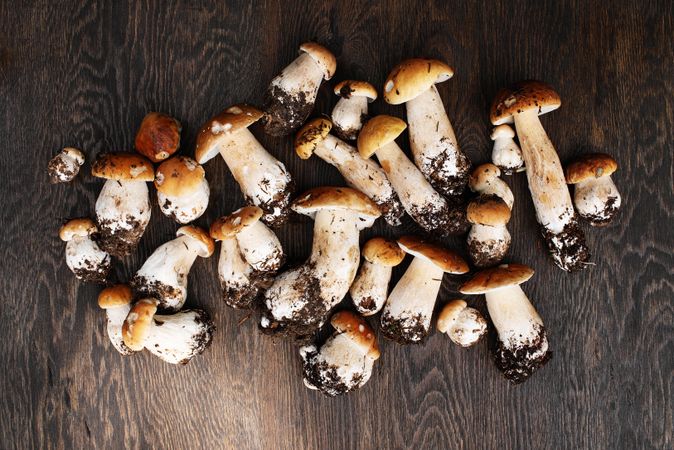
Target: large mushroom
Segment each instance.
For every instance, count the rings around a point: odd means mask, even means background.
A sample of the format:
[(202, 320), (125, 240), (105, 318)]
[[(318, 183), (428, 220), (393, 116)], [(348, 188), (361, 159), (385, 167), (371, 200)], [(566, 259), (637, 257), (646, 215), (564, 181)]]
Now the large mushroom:
[(456, 197), (462, 194), (467, 184), (470, 165), (470, 160), (460, 149), (454, 132), (435, 84), (446, 81), (453, 76), (453, 69), (443, 62), (432, 59), (409, 59), (396, 66), (388, 76), (384, 86), (383, 96), (387, 103), (395, 105), (405, 103), (406, 107), (411, 149), (417, 166), (433, 187), (439, 192), (448, 197)]
[(218, 152), (222, 156), (240, 187), (247, 202), (261, 208), (264, 212), (263, 221), (270, 226), (277, 226), (286, 221), (289, 212), (288, 208), (293, 189), (292, 177), (283, 164), (270, 154), (247, 128), (263, 116), (262, 112), (248, 105), (234, 105), (208, 121), (202, 128), (197, 138), (195, 158), (201, 165), (212, 159)]
[(469, 347), (474, 345), (487, 333), (487, 322), (477, 309), (469, 307), (465, 301), (460, 299), (456, 299), (449, 302), (444, 306), (438, 317), (437, 324), (437, 328), (439, 332), (446, 333), (454, 343), (462, 347)]
[(525, 162), (528, 182), (539, 224), (554, 262), (564, 271), (573, 271), (586, 267), (590, 256), (583, 233), (578, 224), (560, 160), (540, 121), (538, 116), (557, 109), (561, 105), (560, 96), (548, 85), (538, 81), (522, 81), (498, 92), (492, 104), (490, 115), (491, 122), (495, 125), (514, 122)]
[(491, 158), (493, 164), (497, 166), (505, 175), (510, 175), (514, 172), (520, 172), (525, 170), (524, 163), (521, 150), (514, 140), (515, 133), (509, 125), (505, 124), (501, 124), (494, 128), (490, 136), (491, 140), (494, 141)]
[(122, 326), (131, 308), (133, 297), (132, 290), (128, 285), (122, 284), (118, 284), (106, 288), (101, 291), (98, 297), (98, 303), (99, 307), (105, 310), (107, 321), (107, 332), (109, 339), (117, 351), (125, 356), (135, 353), (124, 342), (122, 334)]
[(479, 272), (470, 280), (460, 286), (460, 292), (472, 295), (484, 294), (490, 316), (498, 335), (498, 343), (495, 355), (496, 364), (508, 380), (515, 384), (523, 382), (535, 371), (545, 364), (551, 357), (546, 331), (541, 318), (519, 285), (532, 277), (534, 270), (524, 265), (511, 263)]
[(48, 162), (48, 173), (50, 177), (50, 181), (54, 184), (59, 183), (70, 182), (76, 177), (79, 172), (80, 168), (84, 163), (85, 159), (84, 154), (78, 149), (71, 147), (67, 147), (63, 149)]
[(183, 156), (177, 156), (163, 162), (157, 169), (154, 183), (157, 190), (157, 197), (161, 212), (178, 223), (185, 224), (194, 221), (202, 215), (208, 206), (210, 191), (203, 167), (191, 158)]
[(101, 235), (100, 245), (102, 249), (115, 256), (124, 257), (136, 248), (150, 219), (151, 211), (148, 188), (146, 183), (154, 181), (154, 169), (151, 162), (142, 156), (129, 153), (108, 153), (100, 155), (92, 166), (92, 176), (107, 179), (96, 201), (95, 209), (98, 225)]
[(393, 187), (400, 199), (407, 213), (427, 232), (443, 236), (461, 234), (467, 232), (468, 224), (465, 217), (465, 211), (457, 207), (450, 207), (446, 200), (436, 191), (419, 170), (406, 156), (395, 140), (406, 128), (405, 122), (398, 118), (384, 115), (379, 115), (368, 121), (361, 131), (358, 137), (358, 149), (361, 156), (366, 159), (375, 154)]
[(340, 97), (340, 99), (332, 110), (331, 117), (335, 127), (335, 134), (346, 141), (352, 141), (356, 139), (362, 127), (368, 116), (368, 103), (375, 101), (378, 95), (376, 89), (369, 83), (364, 81), (350, 80), (346, 80), (337, 84), (334, 89), (334, 93)]
[(333, 54), (323, 46), (309, 41), (300, 46), (300, 55), (277, 76), (271, 81), (266, 94), (267, 101), (264, 109), (266, 113), (265, 132), (273, 136), (283, 136), (291, 133), (303, 124), (313, 109), (319, 88), (323, 80), (329, 80), (334, 75), (336, 68), (336, 60)]
[(391, 292), (384, 307), (381, 317), (381, 332), (388, 338), (400, 344), (410, 344), (423, 342), (429, 333), (433, 311), (442, 282), (444, 273), (459, 274), (467, 273), (469, 269), (467, 263), (456, 253), (413, 236), (404, 236), (398, 240), (398, 244), (405, 252), (414, 256), (413, 261)]
[(340, 311), (332, 316), (330, 322), (335, 331), (320, 348), (314, 345), (305, 346), (300, 349), (300, 353), (303, 363), (304, 384), (310, 389), (318, 390), (322, 393), (331, 397), (351, 392), (362, 387), (371, 377), (374, 361), (380, 357), (380, 353), (374, 332), (364, 319), (349, 311)]
[(404, 213), (403, 207), (386, 174), (378, 164), (371, 159), (365, 159), (360, 156), (357, 149), (331, 134), (332, 124), (327, 118), (316, 118), (306, 123), (297, 134), (295, 141), (295, 149), (298, 156), (302, 159), (308, 159), (314, 154), (339, 170), (348, 185), (362, 192), (375, 202), (379, 207), (385, 220), (390, 224), (396, 226), (401, 224), (400, 218)]
[(193, 226), (183, 226), (176, 231), (177, 238), (170, 241), (158, 247), (131, 279), (131, 284), (139, 297), (155, 297), (158, 301), (158, 307), (164, 311), (173, 312), (181, 309), (186, 299), (189, 272), (197, 256), (205, 258), (211, 256), (214, 250), (214, 242), (203, 229)]
[(566, 167), (566, 179), (568, 183), (574, 185), (574, 195), (573, 200), (579, 215), (593, 226), (604, 226), (609, 223), (621, 205), (621, 196), (611, 177), (618, 167), (617, 163), (610, 155), (599, 153), (584, 155)]
[(359, 241), (360, 230), (371, 226), (381, 214), (375, 203), (362, 193), (351, 188), (335, 187), (319, 187), (306, 192), (293, 202), (292, 209), (315, 219), (311, 256), (304, 264), (279, 275), (264, 295), (264, 311), (260, 323), (262, 331), (269, 334), (283, 334), (305, 342), (324, 322), (330, 310), (343, 299), (355, 277), (360, 258)]
[(59, 236), (66, 244), (65, 255), (66, 253), (66, 263), (78, 280), (86, 282), (104, 283), (112, 266), (112, 260), (109, 254), (101, 249), (97, 243), (98, 237), (98, 229), (94, 221), (88, 218), (80, 218), (70, 220), (61, 227), (59, 232)]

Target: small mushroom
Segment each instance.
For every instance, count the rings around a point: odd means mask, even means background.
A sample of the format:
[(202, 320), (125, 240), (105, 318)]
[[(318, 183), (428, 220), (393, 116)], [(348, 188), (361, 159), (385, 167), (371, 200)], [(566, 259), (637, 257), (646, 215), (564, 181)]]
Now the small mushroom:
[(157, 190), (157, 197), (160, 208), (163, 214), (180, 224), (184, 224), (194, 221), (204, 213), (208, 205), (210, 193), (209, 185), (206, 179), (204, 168), (191, 158), (183, 156), (177, 156), (164, 161), (157, 169), (154, 183)]
[(410, 144), (416, 165), (435, 190), (450, 198), (460, 196), (466, 188), (470, 166), (470, 160), (460, 149), (454, 132), (435, 84), (449, 80), (454, 74), (453, 69), (442, 61), (430, 59), (409, 59), (396, 66), (388, 76), (384, 86), (384, 98), (387, 103), (395, 105), (405, 103), (409, 128)]
[(124, 344), (133, 351), (140, 351), (144, 348), (167, 363), (184, 365), (188, 363), (193, 357), (202, 353), (210, 345), (215, 328), (208, 314), (202, 310), (183, 310), (171, 315), (157, 315), (158, 300), (150, 298), (140, 300), (133, 305), (122, 326), (122, 333)]
[(617, 163), (610, 155), (599, 153), (584, 155), (569, 165), (566, 170), (566, 179), (568, 184), (574, 184), (574, 204), (579, 215), (593, 226), (604, 226), (611, 222), (615, 214), (621, 206), (621, 196), (611, 177), (618, 167)]
[(162, 161), (168, 158), (178, 150), (180, 146), (180, 135), (182, 128), (180, 122), (174, 118), (165, 114), (154, 112), (150, 112), (145, 116), (135, 137), (135, 150), (155, 163)]
[(332, 124), (327, 118), (316, 118), (306, 123), (297, 134), (295, 141), (295, 149), (298, 156), (302, 159), (309, 159), (313, 153), (326, 162), (336, 167), (345, 179), (348, 185), (364, 193), (378, 205), (386, 221), (393, 226), (397, 226), (401, 223), (400, 218), (404, 213), (403, 207), (386, 174), (380, 166), (371, 159), (365, 159), (360, 156), (357, 149), (331, 134)]
[(349, 290), (352, 300), (358, 312), (364, 316), (372, 316), (381, 310), (388, 296), (388, 289), (393, 267), (399, 265), (404, 258), (405, 253), (399, 246), (395, 240), (387, 239), (380, 236), (367, 241), (362, 250), (363, 260), (357, 275)]
[(52, 184), (67, 182), (70, 182), (78, 175), (80, 168), (84, 163), (85, 159), (84, 154), (78, 149), (71, 147), (66, 147), (49, 161), (48, 166), (48, 173)]
[(468, 249), (470, 257), (476, 267), (487, 267), (497, 264), (502, 261), (510, 246), (511, 237), (506, 226), (511, 216), (511, 211), (502, 199), (494, 195), (481, 195), (469, 203), (467, 213), (468, 221), (473, 224), (467, 238)]
[(521, 150), (514, 140), (515, 134), (511, 127), (506, 124), (501, 124), (494, 128), (490, 137), (494, 143), (492, 153), (492, 163), (498, 167), (505, 175), (510, 175), (514, 172), (520, 172), (525, 170), (524, 163)]
[(547, 362), (551, 356), (546, 331), (541, 318), (519, 285), (530, 279), (535, 271), (524, 265), (511, 263), (479, 272), (470, 280), (460, 286), (460, 293), (473, 295), (484, 294), (490, 316), (498, 335), (498, 344), (495, 356), (496, 365), (513, 384), (521, 383)]
[(428, 336), (435, 303), (441, 286), (444, 273), (459, 274), (467, 273), (469, 269), (467, 263), (456, 253), (412, 236), (406, 236), (398, 239), (398, 244), (405, 252), (414, 256), (413, 261), (390, 294), (384, 307), (381, 317), (381, 331), (388, 338), (402, 344), (420, 343)]
[(447, 303), (438, 316), (437, 327), (438, 331), (447, 334), (454, 343), (462, 347), (470, 347), (477, 343), (487, 332), (487, 322), (478, 310), (467, 306), (467, 304), (464, 300), (458, 299)]
[(136, 248), (151, 217), (151, 210), (148, 187), (146, 183), (154, 181), (154, 169), (151, 162), (142, 156), (129, 153), (108, 153), (99, 156), (92, 166), (92, 176), (107, 179), (96, 201), (95, 208), (98, 226), (101, 234), (100, 248), (115, 256), (124, 257)]
[(292, 178), (285, 166), (268, 152), (248, 129), (250, 125), (258, 121), (262, 116), (262, 112), (248, 105), (236, 105), (230, 107), (217, 116), (209, 120), (202, 128), (197, 138), (195, 158), (201, 165), (211, 159), (219, 152), (232, 173), (248, 203), (262, 208), (264, 215), (262, 219), (269, 226), (279, 226), (287, 220), (290, 200), (293, 190)]
[(304, 384), (310, 389), (318, 390), (327, 396), (332, 397), (354, 391), (364, 386), (371, 377), (374, 361), (380, 357), (380, 353), (374, 332), (364, 319), (349, 311), (341, 311), (333, 315), (330, 322), (335, 331), (319, 349), (314, 345), (305, 346), (300, 349), (300, 353), (303, 363)]
[(369, 83), (364, 81), (346, 80), (337, 84), (334, 89), (334, 93), (340, 97), (340, 99), (332, 110), (331, 118), (335, 128), (334, 130), (338, 137), (347, 141), (352, 141), (356, 139), (368, 115), (368, 103), (375, 101), (378, 95), (376, 89)]
[(482, 195), (499, 197), (507, 204), (508, 208), (512, 210), (514, 202), (514, 196), (509, 186), (500, 178), (501, 170), (493, 164), (487, 163), (481, 165), (474, 169), (469, 178), (469, 186), (472, 191)]
[(121, 354), (125, 356), (135, 353), (124, 342), (122, 334), (122, 326), (131, 308), (133, 297), (131, 289), (128, 285), (123, 284), (113, 285), (102, 290), (98, 297), (98, 303), (99, 307), (105, 310), (107, 319), (107, 333), (110, 340), (116, 350)]
[(187, 294), (188, 274), (197, 256), (206, 258), (211, 256), (214, 250), (214, 242), (203, 229), (193, 226), (183, 226), (176, 231), (177, 238), (162, 245), (155, 250), (136, 273), (131, 281), (131, 285), (140, 297), (153, 297), (157, 299), (159, 308), (169, 312), (177, 311), (181, 309), (186, 299)]
[(62, 241), (66, 242), (66, 263), (78, 280), (86, 282), (103, 283), (105, 282), (112, 265), (112, 261), (110, 255), (99, 247), (98, 242), (98, 229), (94, 221), (88, 218), (71, 219), (60, 228), (59, 235)]
[(442, 236), (465, 233), (469, 227), (465, 217), (465, 210), (455, 207), (450, 207), (446, 200), (435, 190), (420, 171), (407, 157), (394, 140), (407, 128), (405, 122), (392, 116), (380, 115), (373, 118), (366, 123), (358, 137), (358, 149), (361, 156), (366, 159), (375, 154), (388, 178), (399, 197), (406, 211), (425, 231)]
[(322, 81), (331, 79), (336, 69), (336, 60), (333, 54), (323, 46), (309, 41), (300, 46), (300, 55), (277, 76), (271, 81), (266, 94), (267, 101), (264, 109), (266, 113), (265, 132), (273, 136), (283, 136), (291, 133), (302, 125), (313, 110), (318, 91)]

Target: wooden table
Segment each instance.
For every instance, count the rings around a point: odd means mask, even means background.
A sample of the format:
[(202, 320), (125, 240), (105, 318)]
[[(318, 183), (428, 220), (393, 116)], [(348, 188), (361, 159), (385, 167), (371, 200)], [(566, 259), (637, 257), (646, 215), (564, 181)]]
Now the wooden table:
[[(305, 2), (201, 2), (47, 1), (0, 3), (0, 44), (1, 246), (0, 448), (265, 448), (269, 449), (334, 448), (580, 448), (597, 449), (672, 448), (674, 348), (672, 124), (674, 120), (673, 2), (484, 2)], [(188, 305), (203, 307), (213, 314), (218, 329), (210, 350), (184, 367), (171, 366), (146, 353), (123, 358), (113, 350), (104, 332), (104, 314), (95, 303), (99, 287), (77, 283), (64, 263), (64, 246), (56, 234), (64, 218), (91, 214), (102, 181), (91, 177), (89, 162), (73, 185), (49, 185), (46, 173), (47, 160), (66, 144), (84, 149), (90, 162), (101, 151), (131, 149), (136, 129), (147, 111), (162, 111), (177, 116), (184, 125), (182, 153), (192, 155), (197, 130), (208, 117), (235, 102), (261, 103), (266, 83), (296, 56), (300, 42), (318, 40), (334, 51), (338, 59), (337, 81), (348, 78), (366, 79), (381, 87), (389, 70), (405, 57), (428, 56), (447, 61), (457, 70), (453, 80), (438, 86), (461, 145), (475, 163), (487, 162), (491, 149), (487, 111), (496, 89), (519, 79), (534, 78), (550, 82), (561, 95), (563, 107), (541, 119), (564, 162), (587, 151), (607, 151), (621, 163), (615, 178), (625, 203), (616, 222), (605, 229), (586, 229), (595, 265), (580, 273), (566, 275), (552, 264), (539, 237), (525, 175), (507, 178), (516, 197), (510, 259), (533, 266), (537, 274), (524, 287), (547, 324), (555, 357), (524, 385), (512, 386), (497, 373), (485, 341), (468, 351), (452, 345), (446, 336), (435, 334), (422, 346), (400, 347), (380, 338), (383, 353), (371, 381), (359, 392), (331, 400), (308, 390), (302, 385), (298, 352), (289, 343), (275, 342), (257, 333), (255, 321), (223, 305), (217, 280), (216, 257), (197, 261), (190, 276)], [(299, 189), (343, 183), (337, 172), (317, 158), (301, 162), (293, 153), (291, 139), (271, 139), (256, 128), (254, 132), (293, 172)], [(203, 225), (242, 205), (242, 196), (220, 157), (206, 165), (213, 203), (197, 224)], [(155, 247), (171, 238), (177, 227), (156, 210), (138, 252), (115, 267), (117, 279), (128, 279)], [(312, 222), (296, 218), (278, 232), (291, 260), (305, 259), (311, 242)], [(409, 221), (396, 230), (379, 223), (362, 237), (419, 232)], [(321, 89), (316, 114), (329, 112), (335, 101), (330, 82)], [(457, 297), (456, 280), (445, 279), (439, 303)], [(377, 101), (371, 111), (404, 116), (404, 109)], [(444, 242), (464, 253), (459, 238)], [(484, 311), (482, 296), (469, 301)]]

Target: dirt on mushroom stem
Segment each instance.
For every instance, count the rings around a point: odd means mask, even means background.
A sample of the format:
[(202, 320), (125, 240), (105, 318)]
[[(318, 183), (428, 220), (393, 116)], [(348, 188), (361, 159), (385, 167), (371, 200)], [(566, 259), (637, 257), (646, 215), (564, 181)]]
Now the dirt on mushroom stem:
[(565, 226), (562, 232), (556, 234), (551, 232), (543, 226), (540, 227), (542, 235), (545, 240), (552, 258), (557, 265), (564, 270), (570, 272), (583, 269), (589, 262), (591, 255), (585, 241), (584, 235), (577, 221), (574, 217)]
[(362, 373), (353, 375), (352, 380), (352, 385), (347, 385), (339, 375), (338, 372), (339, 366), (331, 365), (324, 361), (317, 362), (316, 359), (319, 353), (320, 349), (307, 353), (304, 358), (303, 370), (304, 378), (321, 392), (326, 395), (332, 397), (344, 394), (358, 387), (364, 376)]
[(452, 147), (451, 151), (452, 155), (446, 152), (439, 155), (427, 164), (423, 171), (431, 186), (442, 195), (447, 198), (453, 199), (460, 198), (465, 191), (468, 183), (471, 165), (470, 161), (464, 153)]
[(408, 211), (411, 217), (427, 232), (434, 235), (436, 234), (444, 237), (449, 236), (461, 235), (467, 233), (470, 227), (470, 223), (466, 220), (466, 204), (453, 204), (449, 200), (446, 207), (442, 207), (433, 211), (429, 210), (428, 205), (412, 205)]
[(139, 275), (136, 275), (129, 281), (136, 297), (141, 298), (149, 297), (154, 298), (159, 301), (158, 307), (159, 310), (173, 311), (175, 308), (169, 306), (164, 299), (169, 298), (176, 298), (180, 296), (182, 291), (159, 281), (155, 280), (150, 281), (146, 277)]
[(271, 200), (258, 204), (255, 203), (251, 197), (245, 196), (246, 203), (251, 206), (257, 206), (262, 209), (264, 213), (261, 219), (263, 223), (272, 228), (276, 228), (282, 225), (288, 220), (290, 213), (290, 208), (289, 208), (295, 189), (295, 185), (294, 181), (290, 181), (284, 190), (274, 195)]
[(312, 112), (314, 104), (308, 101), (304, 92), (300, 91), (295, 96), (278, 87), (273, 85), (267, 92), (266, 96), (267, 100), (265, 104), (264, 110), (266, 114), (264, 127), (266, 133), (275, 136), (283, 136), (289, 134), (303, 124)]
[(533, 356), (540, 353), (543, 343), (547, 340), (544, 326), (537, 325), (536, 329), (537, 331), (536, 338), (528, 345), (523, 345), (514, 347), (503, 342), (497, 338), (496, 347), (494, 353), (495, 362), (499, 370), (503, 373), (504, 377), (514, 384), (518, 384), (525, 381), (537, 370), (547, 363), (552, 357), (552, 352), (549, 350), (543, 354), (538, 356)]
[(66, 163), (63, 159), (60, 154), (49, 161), (48, 166), (48, 172), (51, 184), (56, 184), (65, 181), (69, 181), (73, 179), (79, 172), (79, 165), (76, 170), (73, 166)]
[(98, 227), (100, 231), (100, 238), (98, 242), (101, 249), (113, 256), (120, 257), (125, 257), (134, 251), (143, 235), (145, 230), (142, 223), (139, 220), (127, 217), (126, 224), (128, 229), (117, 229), (117, 222), (110, 220), (104, 220), (98, 221)]
[(257, 271), (253, 270), (248, 276), (250, 282), (248, 286), (237, 287), (222, 285), (223, 290), (222, 297), (225, 303), (229, 306), (236, 309), (244, 309), (259, 310), (261, 301), (261, 295), (265, 290), (271, 286), (275, 273), (270, 271)]
[(394, 317), (386, 313), (382, 313), (380, 330), (386, 338), (402, 345), (423, 343), (429, 334), (429, 330), (424, 325), (425, 321), (423, 316), (419, 314), (409, 317), (402, 318)]

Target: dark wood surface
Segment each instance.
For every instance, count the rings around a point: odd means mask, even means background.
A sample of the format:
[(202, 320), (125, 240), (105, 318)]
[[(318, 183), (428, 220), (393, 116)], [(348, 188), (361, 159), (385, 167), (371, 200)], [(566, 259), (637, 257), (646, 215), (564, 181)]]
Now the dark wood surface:
[[(673, 2), (656, 2), (416, 2), (233, 2), (91, 1), (27, 2), (0, 1), (0, 193), (2, 242), (0, 292), (0, 448), (267, 448), (271, 449), (332, 448), (578, 448), (597, 449), (672, 448), (674, 351), (672, 126), (674, 122)], [(64, 263), (64, 246), (56, 234), (64, 218), (91, 214), (102, 181), (92, 178), (88, 162), (75, 184), (50, 186), (45, 171), (48, 159), (64, 145), (80, 146), (91, 160), (101, 151), (130, 149), (137, 126), (147, 111), (163, 111), (176, 116), (184, 123), (183, 153), (192, 154), (197, 129), (210, 116), (236, 101), (260, 104), (266, 83), (294, 58), (299, 44), (311, 38), (330, 47), (338, 57), (337, 81), (347, 78), (367, 79), (381, 87), (388, 71), (401, 59), (417, 56), (438, 57), (455, 66), (456, 76), (439, 88), (459, 141), (474, 163), (486, 162), (491, 151), (487, 108), (498, 87), (523, 78), (543, 79), (557, 88), (564, 106), (542, 120), (563, 161), (581, 153), (600, 150), (614, 154), (621, 166), (614, 178), (624, 198), (618, 221), (605, 229), (586, 229), (595, 265), (581, 273), (565, 275), (551, 263), (538, 236), (525, 175), (508, 178), (516, 197), (510, 260), (530, 264), (538, 272), (524, 287), (546, 322), (554, 352), (553, 360), (524, 385), (510, 386), (494, 368), (486, 341), (467, 351), (456, 347), (444, 335), (434, 334), (424, 346), (401, 347), (382, 341), (382, 354), (371, 381), (359, 392), (331, 400), (303, 387), (297, 350), (259, 335), (253, 320), (238, 324), (246, 314), (226, 308), (220, 299), (215, 257), (197, 261), (190, 276), (188, 305), (203, 307), (213, 314), (218, 330), (210, 350), (184, 367), (172, 367), (145, 353), (122, 359), (112, 348), (104, 332), (104, 314), (95, 303), (99, 287), (78, 284)], [(342, 182), (337, 172), (320, 160), (300, 161), (292, 152), (290, 139), (268, 139), (257, 128), (254, 133), (292, 170), (300, 189)], [(206, 165), (213, 201), (199, 225), (242, 205), (239, 189), (219, 157)], [(126, 279), (156, 247), (172, 237), (177, 227), (156, 209), (140, 249), (116, 268), (117, 278)], [(291, 259), (300, 261), (309, 251), (312, 223), (296, 219), (278, 232)], [(362, 236), (395, 235), (418, 231), (409, 222), (396, 230), (379, 223)], [(329, 111), (335, 100), (327, 84), (321, 90), (316, 113)], [(439, 303), (457, 296), (455, 280), (445, 279)], [(371, 109), (404, 117), (404, 109), (377, 101)], [(445, 243), (464, 252), (460, 238)], [(469, 300), (484, 311), (482, 297)]]

